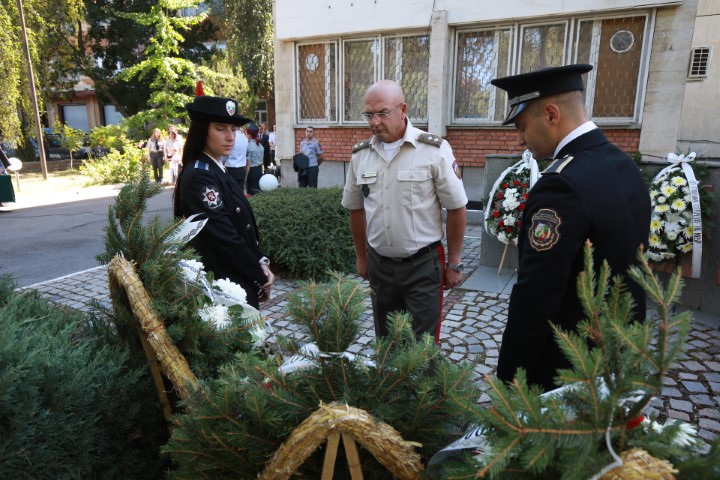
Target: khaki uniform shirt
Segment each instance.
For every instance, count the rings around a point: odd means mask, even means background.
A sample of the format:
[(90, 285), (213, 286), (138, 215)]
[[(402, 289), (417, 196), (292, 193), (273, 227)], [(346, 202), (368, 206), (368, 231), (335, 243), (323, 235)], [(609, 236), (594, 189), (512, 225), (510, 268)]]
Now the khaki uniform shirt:
[(408, 121), (402, 145), (393, 160), (388, 160), (381, 141), (375, 137), (354, 147), (343, 194), (342, 205), (349, 210), (365, 209), (368, 244), (383, 257), (402, 258), (412, 255), (421, 248), (443, 238), (442, 207), (452, 210), (465, 206), (468, 201), (451, 148), (448, 142), (415, 128)]

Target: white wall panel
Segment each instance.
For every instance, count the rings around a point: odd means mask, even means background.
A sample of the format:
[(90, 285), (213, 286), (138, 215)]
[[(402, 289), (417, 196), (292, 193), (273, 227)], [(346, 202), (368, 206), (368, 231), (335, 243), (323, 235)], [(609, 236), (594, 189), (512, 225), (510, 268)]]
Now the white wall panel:
[(374, 32), (424, 28), (429, 26), (433, 10), (448, 12), (448, 24), (453, 25), (467, 23), (493, 21), (503, 21), (550, 15), (565, 15), (639, 8), (659, 7), (682, 4), (681, 0), (468, 0), (276, 0), (276, 37), (281, 40), (287, 40), (338, 35), (350, 35), (365, 32)]

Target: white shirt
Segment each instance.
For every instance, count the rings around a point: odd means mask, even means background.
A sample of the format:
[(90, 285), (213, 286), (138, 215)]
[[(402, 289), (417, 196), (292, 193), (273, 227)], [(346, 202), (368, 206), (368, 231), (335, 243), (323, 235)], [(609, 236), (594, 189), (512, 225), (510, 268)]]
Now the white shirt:
[(571, 132), (562, 140), (560, 142), (556, 148), (554, 153), (553, 158), (556, 158), (561, 149), (566, 145), (573, 140), (586, 133), (599, 127), (591, 121), (587, 121), (575, 129)]
[(224, 163), (226, 167), (235, 168), (243, 168), (246, 164), (246, 155), (248, 143), (248, 140), (245, 134), (239, 130), (234, 130), (235, 142), (233, 148)]

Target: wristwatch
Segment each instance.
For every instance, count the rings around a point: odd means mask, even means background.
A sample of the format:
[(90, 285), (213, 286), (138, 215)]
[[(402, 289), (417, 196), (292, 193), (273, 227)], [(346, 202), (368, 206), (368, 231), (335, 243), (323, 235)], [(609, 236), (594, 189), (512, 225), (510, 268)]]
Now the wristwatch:
[(462, 273), (464, 269), (464, 264), (462, 263), (456, 263), (458, 264), (451, 263), (447, 263), (445, 268), (448, 268), (457, 272)]

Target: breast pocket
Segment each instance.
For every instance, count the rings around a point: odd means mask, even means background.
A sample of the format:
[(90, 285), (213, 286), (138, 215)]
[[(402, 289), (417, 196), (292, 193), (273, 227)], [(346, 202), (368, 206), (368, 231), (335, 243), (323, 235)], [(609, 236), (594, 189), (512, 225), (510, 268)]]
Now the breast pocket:
[(401, 204), (404, 206), (415, 206), (420, 204), (426, 199), (433, 194), (433, 183), (429, 169), (423, 168), (421, 169), (400, 169), (397, 173), (397, 178), (401, 193)]

